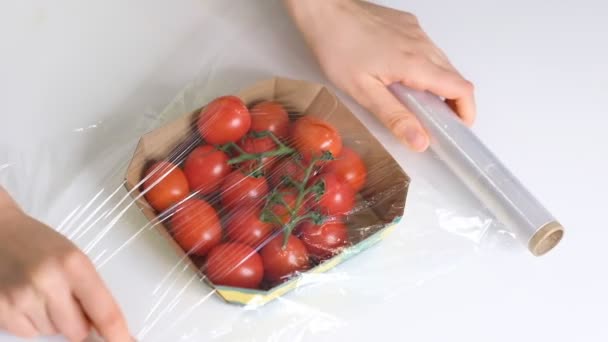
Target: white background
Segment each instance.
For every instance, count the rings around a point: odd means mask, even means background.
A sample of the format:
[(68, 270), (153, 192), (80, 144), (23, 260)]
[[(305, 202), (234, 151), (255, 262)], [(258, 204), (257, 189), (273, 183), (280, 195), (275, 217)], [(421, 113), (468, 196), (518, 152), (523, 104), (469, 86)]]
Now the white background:
[[(387, 1), (383, 2), (417, 14), (427, 32), (476, 86), (479, 118), (474, 130), (563, 223), (567, 230), (565, 240), (550, 254), (536, 260), (523, 250), (498, 248), (498, 252), (475, 252), (466, 247), (453, 247), (466, 257), (441, 275), (418, 279), (417, 285), (403, 289), (380, 287), (381, 291), (400, 293), (397, 299), (386, 299), (347, 317), (333, 315), (303, 323), (308, 332), (301, 336), (273, 334), (272, 341), (314, 340), (477, 341), (608, 341), (607, 313), (608, 263), (605, 195), (608, 190), (608, 144), (606, 102), (608, 91), (608, 8), (601, 0), (533, 1), (463, 0), (459, 1)], [(274, 73), (298, 78), (321, 79), (314, 63), (277, 1), (68, 1), (8, 1), (0, 4), (0, 168), (8, 169), (8, 183), (21, 203), (32, 213), (48, 220), (67, 214), (46, 201), (58, 187), (43, 179), (50, 175), (72, 177), (91, 159), (84, 157), (69, 165), (51, 164), (47, 142), (63, 147), (66, 154), (79, 149), (62, 140), (62, 132), (78, 134), (118, 118), (160, 111), (196, 74), (209, 73), (216, 93), (234, 90), (253, 78)], [(135, 246), (101, 271), (138, 332), (149, 308), (147, 288), (136, 287), (158, 277), (171, 262), (154, 256), (146, 247), (166, 248), (159, 239), (148, 238), (148, 244)], [(212, 335), (209, 330), (231, 327), (230, 319), (220, 328), (209, 319), (231, 313), (215, 298), (174, 327), (166, 317), (157, 322), (149, 336), (162, 341), (202, 341)], [(273, 323), (266, 321), (254, 330), (251, 325), (239, 335), (238, 325), (217, 339), (225, 341), (266, 341)], [(388, 242), (368, 254), (379, 265), (392, 246)], [(395, 153), (395, 145), (378, 124), (370, 123)], [(0, 335), (1, 341), (17, 341), (11, 337)], [(120, 241), (106, 241), (107, 246), (120, 245)], [(111, 135), (113, 130), (105, 128), (101, 134)], [(390, 272), (398, 270), (393, 260)]]

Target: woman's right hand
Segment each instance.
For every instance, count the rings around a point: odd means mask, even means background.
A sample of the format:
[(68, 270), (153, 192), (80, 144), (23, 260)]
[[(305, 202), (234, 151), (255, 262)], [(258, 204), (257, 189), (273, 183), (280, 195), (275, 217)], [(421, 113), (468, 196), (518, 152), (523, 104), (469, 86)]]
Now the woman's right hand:
[(94, 328), (107, 342), (117, 342), (132, 341), (124, 318), (119, 308), (89, 259), (70, 241), (49, 227), (27, 215), (9, 198), (7, 193), (0, 186), (0, 328), (21, 337), (30, 337), (54, 335), (60, 334), (75, 342), (82, 342)]
[(284, 0), (293, 19), (329, 79), (377, 117), (392, 131), (395, 136), (416, 151), (423, 151), (429, 146), (430, 138), (414, 114), (401, 104), (387, 88), (390, 84), (398, 82), (415, 89), (429, 91), (444, 98), (466, 124), (471, 125), (476, 114), (473, 85), (458, 72), (445, 55), (431, 40), (421, 27), (417, 19), (413, 14), (359, 0)]

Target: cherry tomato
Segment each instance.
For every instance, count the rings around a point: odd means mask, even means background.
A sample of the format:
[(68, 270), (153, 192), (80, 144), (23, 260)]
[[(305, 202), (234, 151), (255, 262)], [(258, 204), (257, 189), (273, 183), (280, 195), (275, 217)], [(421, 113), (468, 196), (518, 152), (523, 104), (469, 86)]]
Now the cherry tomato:
[(320, 225), (316, 225), (309, 221), (303, 222), (298, 228), (297, 232), (299, 237), (306, 247), (310, 255), (322, 260), (329, 258), (334, 255), (338, 254), (348, 243), (348, 231), (346, 226), (339, 220), (330, 220)]
[(349, 148), (343, 147), (340, 156), (333, 160), (327, 163), (327, 165), (323, 167), (323, 173), (332, 173), (336, 175), (338, 181), (349, 184), (354, 191), (357, 192), (361, 190), (366, 182), (367, 174), (366, 166), (360, 156), (355, 152)]
[[(271, 151), (276, 149), (277, 147), (276, 143), (269, 137), (261, 137), (257, 138), (253, 137), (247, 137), (241, 141), (238, 145), (247, 153), (254, 154), (266, 152)], [(265, 157), (263, 158), (254, 160), (250, 160), (242, 163), (242, 167), (246, 170), (251, 171), (255, 170), (261, 164), (264, 171), (269, 171), (277, 160), (277, 157)]]
[(318, 118), (310, 116), (303, 116), (294, 123), (291, 130), (291, 138), (296, 149), (303, 155), (306, 160), (310, 160), (314, 156), (318, 156), (327, 151), (331, 153), (333, 157), (337, 157), (340, 153), (342, 149), (342, 140), (337, 130), (329, 123)]
[(220, 221), (216, 211), (210, 204), (203, 200), (191, 198), (181, 204), (177, 209), (171, 220), (171, 231), (175, 240), (186, 252), (203, 256), (212, 248), (221, 242), (222, 232)]
[(213, 284), (218, 285), (228, 286), (253, 289), (258, 288), (263, 278), (264, 272), (262, 259), (258, 253), (249, 246), (239, 243), (225, 243), (217, 246), (209, 252), (207, 259), (205, 271), (208, 278)]
[(226, 233), (229, 241), (242, 243), (257, 249), (261, 245), (268, 239), (272, 232), (273, 228), (272, 224), (261, 221), (259, 209), (244, 208), (241, 208), (230, 214), (226, 221)]
[(258, 132), (269, 131), (279, 138), (287, 138), (289, 131), (289, 118), (288, 114), (281, 104), (273, 101), (263, 101), (253, 106), (250, 110), (252, 119), (251, 126), (251, 131)]
[(241, 99), (235, 96), (224, 96), (216, 99), (211, 102), (201, 110), (197, 124), (198, 130), (202, 138), (208, 143), (217, 145), (232, 142), (236, 142), (246, 134), (251, 125), (251, 115)]
[[(284, 178), (288, 176), (294, 180), (300, 182), (304, 181), (305, 173), (305, 169), (308, 164), (302, 160), (297, 160), (292, 157), (288, 157), (277, 162), (274, 166), (271, 172), (268, 173), (269, 182), (273, 187), (277, 187), (284, 184)], [(311, 174), (314, 175), (314, 172)]]
[(221, 192), (221, 201), (224, 206), (229, 209), (234, 209), (237, 205), (244, 208), (260, 207), (269, 191), (265, 177), (256, 177), (244, 174), (241, 170), (236, 170), (227, 175), (220, 188)]
[(204, 145), (196, 148), (192, 151), (186, 160), (184, 166), (184, 171), (191, 189), (199, 191), (203, 195), (211, 193), (217, 190), (223, 179), (231, 171), (231, 167), (227, 163), (229, 159), (225, 153), (216, 149), (210, 145)]
[(322, 174), (312, 179), (310, 183), (311, 185), (321, 183), (323, 184), (323, 190), (321, 196), (311, 193), (308, 203), (317, 209), (318, 209), (324, 214), (332, 216), (346, 214), (354, 208), (355, 200), (355, 193), (350, 186), (350, 185), (340, 182), (334, 174), (330, 173)]
[(272, 283), (277, 283), (286, 279), (294, 275), (295, 273), (305, 271), (310, 267), (308, 254), (305, 246), (299, 239), (291, 234), (284, 249), (283, 244), (284, 236), (281, 234), (274, 238), (261, 250), (260, 254), (262, 258), (265, 272), (265, 278)]
[(160, 212), (165, 210), (187, 197), (189, 193), (189, 188), (187, 179), (184, 173), (177, 165), (165, 161), (161, 161), (154, 164), (146, 171), (145, 176), (147, 178), (144, 182), (143, 187), (144, 195), (149, 204), (156, 210)]

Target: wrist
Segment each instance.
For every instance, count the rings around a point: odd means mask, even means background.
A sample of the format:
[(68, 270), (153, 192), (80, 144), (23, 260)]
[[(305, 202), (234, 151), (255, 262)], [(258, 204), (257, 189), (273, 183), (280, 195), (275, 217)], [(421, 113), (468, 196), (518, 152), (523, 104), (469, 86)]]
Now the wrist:
[(310, 47), (314, 49), (315, 41), (327, 33), (328, 25), (331, 26), (336, 17), (339, 12), (347, 10), (358, 2), (358, 0), (283, 0), (285, 6), (294, 23), (303, 36)]
[(313, 7), (317, 7), (320, 5), (326, 4), (330, 4), (347, 3), (357, 1), (355, 0), (283, 0), (284, 3), (288, 6), (301, 6), (310, 5)]
[(324, 17), (331, 16), (331, 13), (337, 9), (342, 8), (358, 1), (354, 0), (282, 0), (287, 9), (289, 14), (295, 22), (300, 28), (307, 26), (310, 22)]

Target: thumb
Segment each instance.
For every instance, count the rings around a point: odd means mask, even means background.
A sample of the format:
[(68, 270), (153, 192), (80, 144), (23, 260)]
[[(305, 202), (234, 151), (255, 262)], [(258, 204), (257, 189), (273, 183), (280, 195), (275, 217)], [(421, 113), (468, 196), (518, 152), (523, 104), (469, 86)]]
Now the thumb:
[(429, 137), (414, 114), (410, 111), (400, 102), (395, 97), (381, 81), (376, 79), (370, 79), (367, 83), (359, 87), (360, 91), (354, 95), (355, 100), (372, 113), (402, 142), (409, 146), (413, 151), (421, 152), (427, 149), (429, 144)]

